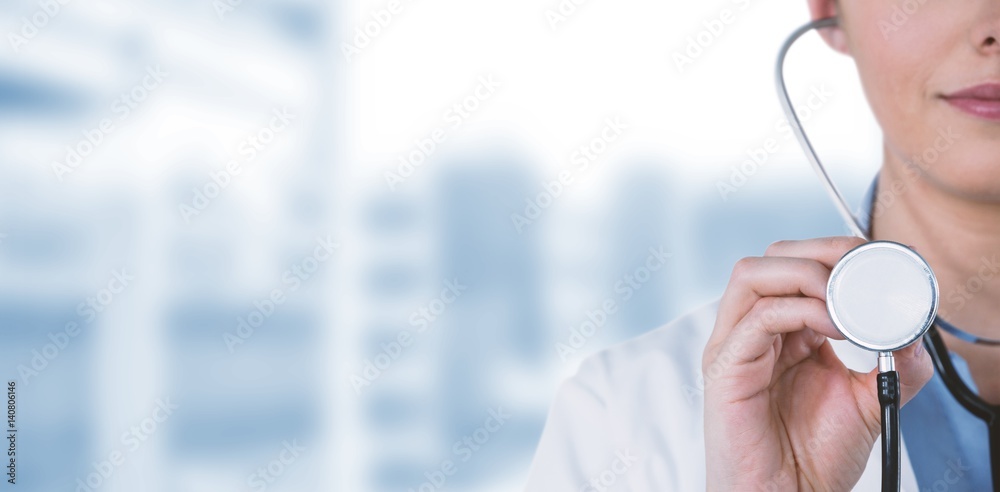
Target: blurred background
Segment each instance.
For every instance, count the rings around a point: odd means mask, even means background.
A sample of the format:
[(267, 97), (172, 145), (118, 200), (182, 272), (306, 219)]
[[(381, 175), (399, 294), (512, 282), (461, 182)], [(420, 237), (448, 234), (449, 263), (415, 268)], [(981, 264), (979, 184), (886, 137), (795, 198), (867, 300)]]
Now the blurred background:
[[(648, 0), (427, 0), (331, 1), (297, 0), (16, 0), (0, 5), (0, 154), (0, 371), (18, 387), (17, 485), (24, 491), (501, 491), (521, 489), (555, 389), (586, 357), (718, 298), (738, 257), (760, 254), (774, 240), (844, 234), (843, 228), (781, 116), (772, 80), (774, 58), (785, 36), (808, 19), (806, 3), (771, 0), (652, 1)], [(850, 200), (857, 204), (880, 164), (880, 133), (865, 103), (852, 63), (810, 35), (789, 57), (788, 86), (812, 137)], [(585, 336), (575, 336), (609, 298), (622, 307)], [(652, 250), (668, 260), (655, 272), (641, 271)], [(501, 428), (483, 432), (485, 421), (495, 414), (507, 415)]]

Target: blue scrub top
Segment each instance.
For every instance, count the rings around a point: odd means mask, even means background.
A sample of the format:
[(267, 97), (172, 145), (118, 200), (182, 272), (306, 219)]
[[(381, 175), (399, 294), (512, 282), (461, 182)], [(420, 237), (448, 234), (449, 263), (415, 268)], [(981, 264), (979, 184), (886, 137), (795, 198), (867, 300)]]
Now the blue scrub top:
[[(985, 423), (967, 411), (953, 398), (937, 371), (924, 388), (900, 410), (901, 432), (921, 491), (989, 491), (992, 487), (988, 440), (988, 429)], [(878, 180), (876, 179), (868, 190), (863, 203), (863, 213), (859, 214), (862, 229), (868, 228)], [(973, 391), (977, 391), (966, 362), (958, 354), (951, 353), (951, 359), (958, 373)]]

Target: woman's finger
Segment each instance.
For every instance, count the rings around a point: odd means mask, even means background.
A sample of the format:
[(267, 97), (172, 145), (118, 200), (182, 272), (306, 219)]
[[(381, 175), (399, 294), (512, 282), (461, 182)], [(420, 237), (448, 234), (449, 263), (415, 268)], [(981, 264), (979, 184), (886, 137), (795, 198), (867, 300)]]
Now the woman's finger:
[(749, 312), (759, 300), (765, 297), (802, 296), (815, 298), (825, 301), (826, 287), (830, 272), (826, 266), (814, 260), (799, 258), (773, 257), (753, 257), (740, 260), (734, 268), (730, 281), (720, 303), (715, 327), (709, 341), (709, 347), (716, 347), (729, 337), (731, 331)]
[[(827, 315), (823, 302), (814, 298), (800, 297), (768, 297), (759, 300), (747, 315), (734, 329), (705, 368), (706, 379), (735, 381), (732, 391), (726, 393), (731, 402), (751, 397), (769, 386), (775, 371), (795, 364), (811, 354), (826, 338), (842, 338)], [(812, 332), (800, 334), (793, 345), (789, 347), (778, 339), (782, 335), (801, 332), (805, 330)], [(790, 352), (784, 353), (787, 348)]]
[(813, 259), (823, 264), (831, 270), (847, 252), (856, 247), (866, 243), (866, 240), (857, 237), (848, 236), (844, 237), (831, 237), (801, 240), (789, 240), (775, 242), (767, 248), (764, 257), (796, 257)]

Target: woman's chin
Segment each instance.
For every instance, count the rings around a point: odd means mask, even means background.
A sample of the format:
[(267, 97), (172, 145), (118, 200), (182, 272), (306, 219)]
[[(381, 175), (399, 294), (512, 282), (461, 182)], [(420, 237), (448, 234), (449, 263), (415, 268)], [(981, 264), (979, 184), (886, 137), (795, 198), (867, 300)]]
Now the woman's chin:
[[(961, 164), (946, 163), (946, 167), (936, 169), (932, 168), (928, 170), (927, 176), (940, 187), (952, 194), (971, 201), (987, 202), (1000, 204), (1000, 158), (993, 159), (963, 160)], [(994, 155), (1000, 156), (1000, 151)]]

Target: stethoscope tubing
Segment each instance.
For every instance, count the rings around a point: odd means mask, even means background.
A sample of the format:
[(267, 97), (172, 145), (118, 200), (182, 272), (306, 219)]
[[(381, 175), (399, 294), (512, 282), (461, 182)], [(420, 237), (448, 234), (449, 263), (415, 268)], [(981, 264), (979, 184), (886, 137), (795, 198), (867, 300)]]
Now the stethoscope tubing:
[[(991, 346), (1000, 346), (1000, 340), (978, 337), (967, 332), (936, 316), (933, 324), (924, 335), (923, 341), (937, 371), (951, 395), (968, 411), (985, 422), (988, 428), (991, 469), (992, 489), (1000, 492), (1000, 432), (1000, 406), (987, 403), (968, 386), (956, 370), (938, 328), (968, 343)], [(775, 78), (780, 102), (790, 125), (807, 158), (823, 184), (844, 221), (855, 236), (869, 241), (869, 236), (851, 210), (821, 162), (804, 129), (793, 106), (784, 81), (784, 63), (791, 46), (803, 35), (809, 31), (836, 26), (838, 22), (836, 18), (826, 18), (811, 22), (795, 30), (780, 48), (775, 71)], [(883, 474), (883, 491), (899, 490), (899, 433), (897, 393), (893, 395), (893, 380), (898, 385), (898, 374), (888, 367), (879, 376), (879, 391), (881, 408), (883, 416), (882, 424), (883, 444), (882, 454)], [(880, 371), (884, 355), (880, 353)]]
[(865, 240), (869, 239), (859, 222), (848, 206), (846, 201), (823, 166), (805, 131), (793, 106), (784, 81), (784, 61), (792, 45), (804, 34), (815, 29), (819, 29), (836, 26), (839, 21), (834, 17), (813, 21), (799, 28), (790, 35), (780, 48), (775, 70), (775, 79), (781, 105), (793, 131), (815, 172), (819, 175), (824, 186), (845, 222), (850, 228), (853, 234)]

